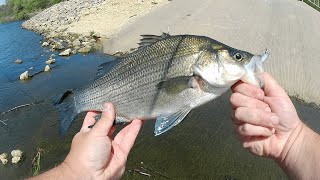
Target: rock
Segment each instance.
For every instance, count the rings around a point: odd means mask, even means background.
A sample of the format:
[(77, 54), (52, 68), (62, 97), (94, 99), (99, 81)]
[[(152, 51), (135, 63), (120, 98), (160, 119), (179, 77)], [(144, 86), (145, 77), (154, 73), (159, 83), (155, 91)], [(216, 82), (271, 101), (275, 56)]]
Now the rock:
[(65, 48), (62, 44), (62, 43), (58, 41), (59, 42), (55, 41), (57, 42), (53, 42), (55, 43), (53, 44), (52, 49), (59, 50), (61, 50)]
[(91, 34), (91, 32), (87, 32), (83, 33), (83, 36), (86, 37), (91, 37), (92, 32)]
[(80, 48), (80, 46), (75, 46), (74, 48), (75, 50), (79, 50)]
[(4, 165), (8, 163), (8, 159), (4, 159), (0, 158), (0, 161), (3, 163), (1, 164), (5, 164)]
[(71, 49), (69, 49), (71, 48), (67, 49), (59, 54), (61, 56), (69, 56), (71, 53)]
[(48, 42), (43, 42), (42, 45), (42, 47), (46, 47), (50, 45), (49, 44)]
[(75, 48), (73, 51), (72, 49), (72, 54), (74, 54), (74, 56), (77, 52), (77, 50)]
[(29, 74), (28, 71), (26, 71), (20, 75), (20, 80), (25, 80), (29, 78)]
[(14, 61), (14, 63), (19, 64), (21, 64), (23, 61), (20, 59), (18, 59)]
[(45, 62), (47, 64), (51, 64), (55, 63), (55, 59), (50, 59)]
[(89, 53), (91, 50), (91, 46), (88, 45), (88, 46), (83, 47), (78, 50), (78, 52), (83, 53)]
[(79, 41), (83, 41), (84, 38), (81, 34), (78, 38)]
[(12, 159), (12, 163), (15, 164), (17, 164), (21, 159), (21, 157), (13, 157)]
[(51, 70), (49, 69), (51, 69), (49, 65), (46, 65), (44, 71), (47, 72)]
[(11, 152), (11, 156), (16, 157), (22, 157), (23, 152), (20, 150), (14, 150), (12, 151)]
[(72, 44), (75, 48), (75, 46), (80, 46), (81, 44), (80, 40), (78, 39), (77, 39), (73, 41)]
[(8, 155), (7, 153), (3, 153), (0, 155), (0, 159), (5, 159), (9, 156)]
[(101, 36), (102, 35), (98, 32), (94, 32), (92, 35), (92, 37), (96, 38), (100, 38)]
[(84, 46), (87, 46), (91, 44), (90, 42), (82, 42), (83, 47)]
[(50, 59), (53, 59), (55, 56), (55, 54), (51, 54), (50, 57)]

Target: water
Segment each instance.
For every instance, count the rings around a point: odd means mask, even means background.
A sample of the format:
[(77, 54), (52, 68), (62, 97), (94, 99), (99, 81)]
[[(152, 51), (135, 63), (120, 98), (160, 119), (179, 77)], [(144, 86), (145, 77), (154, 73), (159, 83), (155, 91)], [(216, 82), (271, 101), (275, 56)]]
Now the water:
[[(10, 151), (17, 148), (23, 150), (25, 154), (23, 162), (14, 166), (10, 163), (6, 166), (0, 165), (0, 179), (20, 179), (31, 175), (31, 161), (36, 152), (36, 148), (41, 147), (46, 151), (41, 160), (41, 172), (49, 169), (62, 162), (69, 150), (72, 137), (80, 129), (84, 114), (79, 116), (66, 136), (62, 138), (58, 136), (58, 115), (49, 99), (53, 96), (59, 94), (68, 89), (79, 87), (93, 80), (95, 76), (97, 66), (114, 58), (97, 53), (85, 56), (77, 55), (66, 58), (56, 57), (57, 62), (51, 72), (38, 74), (28, 81), (19, 81), (19, 74), (32, 66), (35, 72), (44, 68), (44, 62), (50, 55), (46, 48), (42, 48), (39, 42), (43, 39), (35, 33), (19, 29), (21, 22), (17, 22), (0, 25), (0, 112), (3, 112), (22, 104), (34, 104), (0, 115), (0, 120), (5, 120), (6, 125), (0, 123), (0, 153), (5, 152), (10, 153)], [(216, 100), (205, 105), (191, 112), (184, 121), (165, 134), (157, 137), (153, 135), (154, 121), (149, 121), (145, 123), (128, 158), (127, 169), (123, 179), (224, 179), (228, 178), (243, 179), (286, 179), (286, 176), (276, 164), (271, 160), (254, 156), (242, 148), (234, 133), (230, 118), (231, 110), (229, 102), (230, 91)], [(320, 133), (320, 110), (294, 99), (294, 102), (301, 117), (308, 125)], [(23, 64), (14, 64), (13, 61), (17, 58), (24, 60)], [(152, 177), (141, 175), (137, 171), (148, 172)]]
[[(79, 54), (68, 57), (59, 57), (57, 52), (49, 52), (48, 48), (41, 47), (42, 37), (33, 32), (24, 30), (20, 28), (22, 22), (14, 22), (12, 23), (0, 24), (0, 112), (5, 112), (15, 107), (22, 105), (32, 105), (7, 113), (0, 115), (0, 120), (6, 124), (0, 123), (0, 130), (1, 134), (0, 141), (0, 153), (5, 152), (9, 153), (14, 149), (18, 148), (25, 152), (25, 158), (23, 163), (16, 165), (0, 166), (0, 179), (14, 179), (29, 176), (31, 171), (31, 160), (35, 153), (37, 147), (41, 146), (41, 143), (45, 142), (50, 144), (54, 140), (59, 140), (59, 143), (69, 139), (73, 136), (72, 129), (70, 137), (63, 138), (59, 138), (58, 131), (57, 116), (52, 106), (51, 100), (53, 96), (63, 93), (65, 90), (80, 87), (92, 81), (95, 77), (97, 67), (99, 64), (115, 59), (97, 52), (86, 56)], [(27, 70), (32, 74), (43, 70), (45, 66), (45, 61), (48, 60), (51, 54), (55, 54), (56, 62), (50, 72), (43, 72), (36, 75), (31, 79), (24, 81), (19, 80), (19, 75), (23, 72)], [(61, 162), (70, 145), (70, 140), (69, 142), (62, 144), (68, 147), (66, 152), (59, 154), (61, 158), (57, 157), (47, 163), (51, 165)], [(23, 59), (23, 64), (14, 64), (15, 59)], [(62, 147), (55, 152), (63, 149)]]

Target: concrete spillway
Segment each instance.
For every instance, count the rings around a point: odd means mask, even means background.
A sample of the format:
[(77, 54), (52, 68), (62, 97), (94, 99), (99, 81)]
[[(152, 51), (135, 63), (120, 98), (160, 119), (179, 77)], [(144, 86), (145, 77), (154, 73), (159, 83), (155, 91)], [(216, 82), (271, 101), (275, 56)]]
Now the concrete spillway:
[(195, 34), (208, 36), (236, 48), (246, 50), (253, 53), (259, 53), (267, 48), (272, 53), (266, 65), (266, 71), (270, 72), (291, 95), (297, 95), (306, 101), (320, 103), (320, 24), (320, 13), (301, 1), (291, 0), (239, 0), (235, 1), (231, 0), (204, 0), (200, 1), (196, 0), (175, 0), (170, 3), (142, 17), (133, 23), (123, 27), (121, 31), (113, 36), (104, 43), (104, 51), (108, 53), (113, 53), (116, 51), (127, 51), (131, 48), (136, 47), (141, 34), (160, 34), (169, 30), (170, 34)]

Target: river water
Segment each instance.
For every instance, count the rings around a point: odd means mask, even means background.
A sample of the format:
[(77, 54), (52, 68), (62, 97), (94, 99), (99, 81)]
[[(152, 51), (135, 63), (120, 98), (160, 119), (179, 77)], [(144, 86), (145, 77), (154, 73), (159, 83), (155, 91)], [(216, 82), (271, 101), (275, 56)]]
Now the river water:
[[(111, 61), (113, 57), (97, 53), (84, 56), (80, 54), (65, 58), (56, 56), (56, 62), (52, 71), (38, 74), (28, 81), (19, 81), (19, 75), (33, 66), (32, 72), (36, 72), (44, 69), (44, 63), (52, 53), (47, 48), (42, 48), (40, 42), (43, 38), (35, 33), (20, 29), (21, 22), (0, 24), (0, 112), (5, 112), (19, 105), (32, 104), (0, 115), (0, 132), (0, 153), (5, 152), (9, 153), (14, 149), (18, 148), (24, 151), (24, 157), (22, 162), (16, 165), (10, 163), (6, 166), (0, 165), (0, 179), (20, 179), (32, 175), (32, 159), (38, 147), (43, 148), (45, 152), (41, 160), (41, 171), (51, 168), (62, 162), (69, 150), (72, 137), (80, 128), (84, 114), (79, 116), (65, 137), (58, 137), (58, 115), (52, 105), (51, 97), (61, 93), (68, 89), (76, 88), (88, 83), (94, 79), (97, 66), (104, 62)], [(123, 179), (233, 179), (286, 179), (285, 175), (277, 165), (271, 160), (254, 156), (242, 148), (236, 137), (230, 120), (231, 110), (229, 102), (230, 91), (216, 100), (192, 111), (182, 123), (163, 135), (157, 137), (153, 136), (154, 121), (149, 121), (145, 123), (128, 158), (127, 169)], [(293, 99), (300, 116), (307, 124), (318, 132), (320, 131), (320, 112), (317, 108)], [(22, 64), (13, 63), (17, 58), (22, 59)], [(143, 175), (138, 172), (148, 173), (151, 177)]]

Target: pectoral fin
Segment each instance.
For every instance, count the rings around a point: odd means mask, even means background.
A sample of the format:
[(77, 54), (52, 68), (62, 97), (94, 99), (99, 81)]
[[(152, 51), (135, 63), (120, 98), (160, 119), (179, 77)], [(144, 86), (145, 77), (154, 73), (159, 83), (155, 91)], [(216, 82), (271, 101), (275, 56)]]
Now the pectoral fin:
[(179, 93), (184, 90), (189, 88), (193, 88), (197, 87), (197, 83), (194, 77), (192, 76), (181, 76), (177, 77), (171, 78), (161, 82), (157, 85), (158, 89), (163, 89), (169, 94), (174, 94)]
[(173, 114), (169, 115), (160, 115), (156, 120), (154, 134), (155, 132), (155, 136), (157, 136), (169, 130), (173, 127), (179, 124), (187, 115), (191, 110), (191, 108), (185, 108), (187, 109), (183, 109)]

